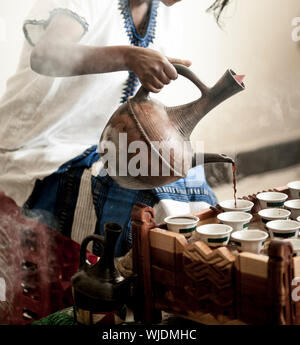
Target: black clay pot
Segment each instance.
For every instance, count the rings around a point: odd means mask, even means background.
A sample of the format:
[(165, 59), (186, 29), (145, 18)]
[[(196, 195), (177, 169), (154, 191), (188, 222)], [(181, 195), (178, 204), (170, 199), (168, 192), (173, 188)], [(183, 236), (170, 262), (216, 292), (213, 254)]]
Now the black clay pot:
[[(126, 314), (125, 302), (128, 297), (132, 280), (129, 278), (124, 278), (115, 266), (114, 257), (115, 246), (122, 229), (121, 225), (114, 223), (105, 223), (104, 228), (105, 236), (95, 235), (91, 235), (85, 238), (82, 243), (80, 249), (80, 256), (79, 271), (72, 277), (72, 281), (74, 301), (74, 315), (77, 322), (86, 325), (93, 325), (97, 324), (106, 325), (113, 325), (121, 323), (125, 320)], [(87, 263), (86, 256), (87, 245), (92, 241), (96, 241), (104, 248), (103, 253), (99, 261), (94, 265)]]

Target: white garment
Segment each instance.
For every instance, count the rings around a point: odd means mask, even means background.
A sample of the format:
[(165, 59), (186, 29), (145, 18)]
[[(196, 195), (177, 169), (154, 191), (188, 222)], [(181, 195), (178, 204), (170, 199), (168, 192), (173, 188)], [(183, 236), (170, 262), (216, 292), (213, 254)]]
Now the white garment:
[[(128, 71), (103, 74), (61, 78), (53, 78), (40, 75), (32, 71), (29, 64), (32, 45), (25, 41), (20, 61), (16, 74), (7, 81), (7, 90), (0, 103), (0, 188), (21, 207), (32, 192), (36, 180), (41, 179), (53, 173), (64, 163), (80, 154), (89, 147), (97, 144), (105, 125), (112, 114), (119, 106), (124, 86), (128, 76)], [(84, 19), (73, 18), (80, 22), (86, 21), (89, 25), (88, 32), (81, 38), (80, 43), (86, 45), (101, 46), (130, 45), (124, 25), (124, 20), (118, 5), (118, 0), (38, 0), (27, 18), (47, 21), (52, 10), (57, 8), (68, 9)], [(178, 51), (181, 33), (178, 7), (168, 8), (161, 4), (158, 11), (155, 41), (148, 47), (160, 51), (167, 56), (180, 57)], [(44, 29), (43, 25), (27, 25), (28, 34), (33, 44), (37, 42)]]

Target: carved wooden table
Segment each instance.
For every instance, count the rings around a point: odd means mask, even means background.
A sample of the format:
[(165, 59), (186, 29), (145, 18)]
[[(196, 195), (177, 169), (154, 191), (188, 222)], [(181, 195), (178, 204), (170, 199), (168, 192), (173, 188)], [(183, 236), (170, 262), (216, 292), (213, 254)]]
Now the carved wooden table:
[[(299, 289), (294, 278), (300, 276), (300, 256), (294, 258), (291, 243), (275, 240), (268, 242), (267, 256), (244, 252), (236, 254), (226, 247), (211, 249), (203, 242), (199, 241), (189, 244), (183, 235), (167, 231), (165, 224), (157, 226), (154, 222), (154, 213), (152, 208), (138, 203), (132, 210), (133, 262), (133, 268), (138, 277), (136, 296), (137, 300), (135, 313), (136, 318), (150, 324), (154, 321), (158, 311), (162, 310), (204, 324), (300, 324), (300, 299), (293, 289)], [(201, 219), (198, 225), (208, 223), (217, 222), (216, 216), (218, 212), (215, 208), (193, 213)], [(284, 187), (280, 191), (288, 192)], [(257, 204), (253, 212), (257, 212)]]

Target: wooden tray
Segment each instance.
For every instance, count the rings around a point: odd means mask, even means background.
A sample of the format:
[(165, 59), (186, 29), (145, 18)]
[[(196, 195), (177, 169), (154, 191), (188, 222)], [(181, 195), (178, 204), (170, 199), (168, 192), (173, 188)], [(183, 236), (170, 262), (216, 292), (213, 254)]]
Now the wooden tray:
[[(135, 315), (136, 319), (148, 323), (153, 323), (157, 315), (157, 311), (162, 310), (204, 324), (300, 324), (300, 301), (296, 302), (297, 293), (295, 289), (299, 289), (293, 279), (300, 276), (300, 257), (293, 257), (291, 243), (278, 240), (273, 240), (266, 244), (266, 255), (260, 255), (245, 252), (236, 254), (226, 247), (221, 247), (212, 250), (204, 242), (200, 241), (189, 244), (183, 235), (167, 231), (165, 223), (158, 226), (154, 223), (154, 213), (152, 208), (141, 204), (136, 204), (132, 211), (133, 261), (133, 269), (138, 278), (137, 285)], [(212, 208), (204, 211), (192, 213), (200, 218), (199, 225), (217, 222), (218, 209)], [(259, 208), (255, 196), (249, 196), (255, 203), (253, 220), (251, 227), (258, 226), (256, 214)], [(287, 187), (275, 189), (288, 193)]]

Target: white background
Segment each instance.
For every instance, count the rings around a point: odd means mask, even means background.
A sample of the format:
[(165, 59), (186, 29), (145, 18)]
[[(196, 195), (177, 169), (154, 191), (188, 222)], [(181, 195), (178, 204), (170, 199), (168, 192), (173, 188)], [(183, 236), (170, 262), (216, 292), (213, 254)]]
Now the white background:
[[(300, 43), (292, 40), (292, 19), (300, 16), (299, 0), (233, 0), (222, 19), (225, 25), (223, 31), (217, 26), (212, 15), (206, 13), (205, 9), (214, 1), (210, 0), (184, 0), (174, 6), (181, 6), (185, 27), (185, 44), (181, 57), (193, 60), (192, 70), (207, 84), (212, 85), (229, 67), (241, 74), (246, 74), (246, 90), (231, 99), (215, 109), (200, 122), (193, 134), (193, 139), (204, 140), (207, 151), (226, 152), (236, 152), (291, 139), (300, 138)], [(0, 0), (0, 94), (4, 93), (6, 80), (15, 72), (23, 40), (22, 23), (35, 0)], [(182, 103), (198, 96), (197, 90), (188, 82), (181, 79), (163, 90), (161, 96), (168, 105)]]

